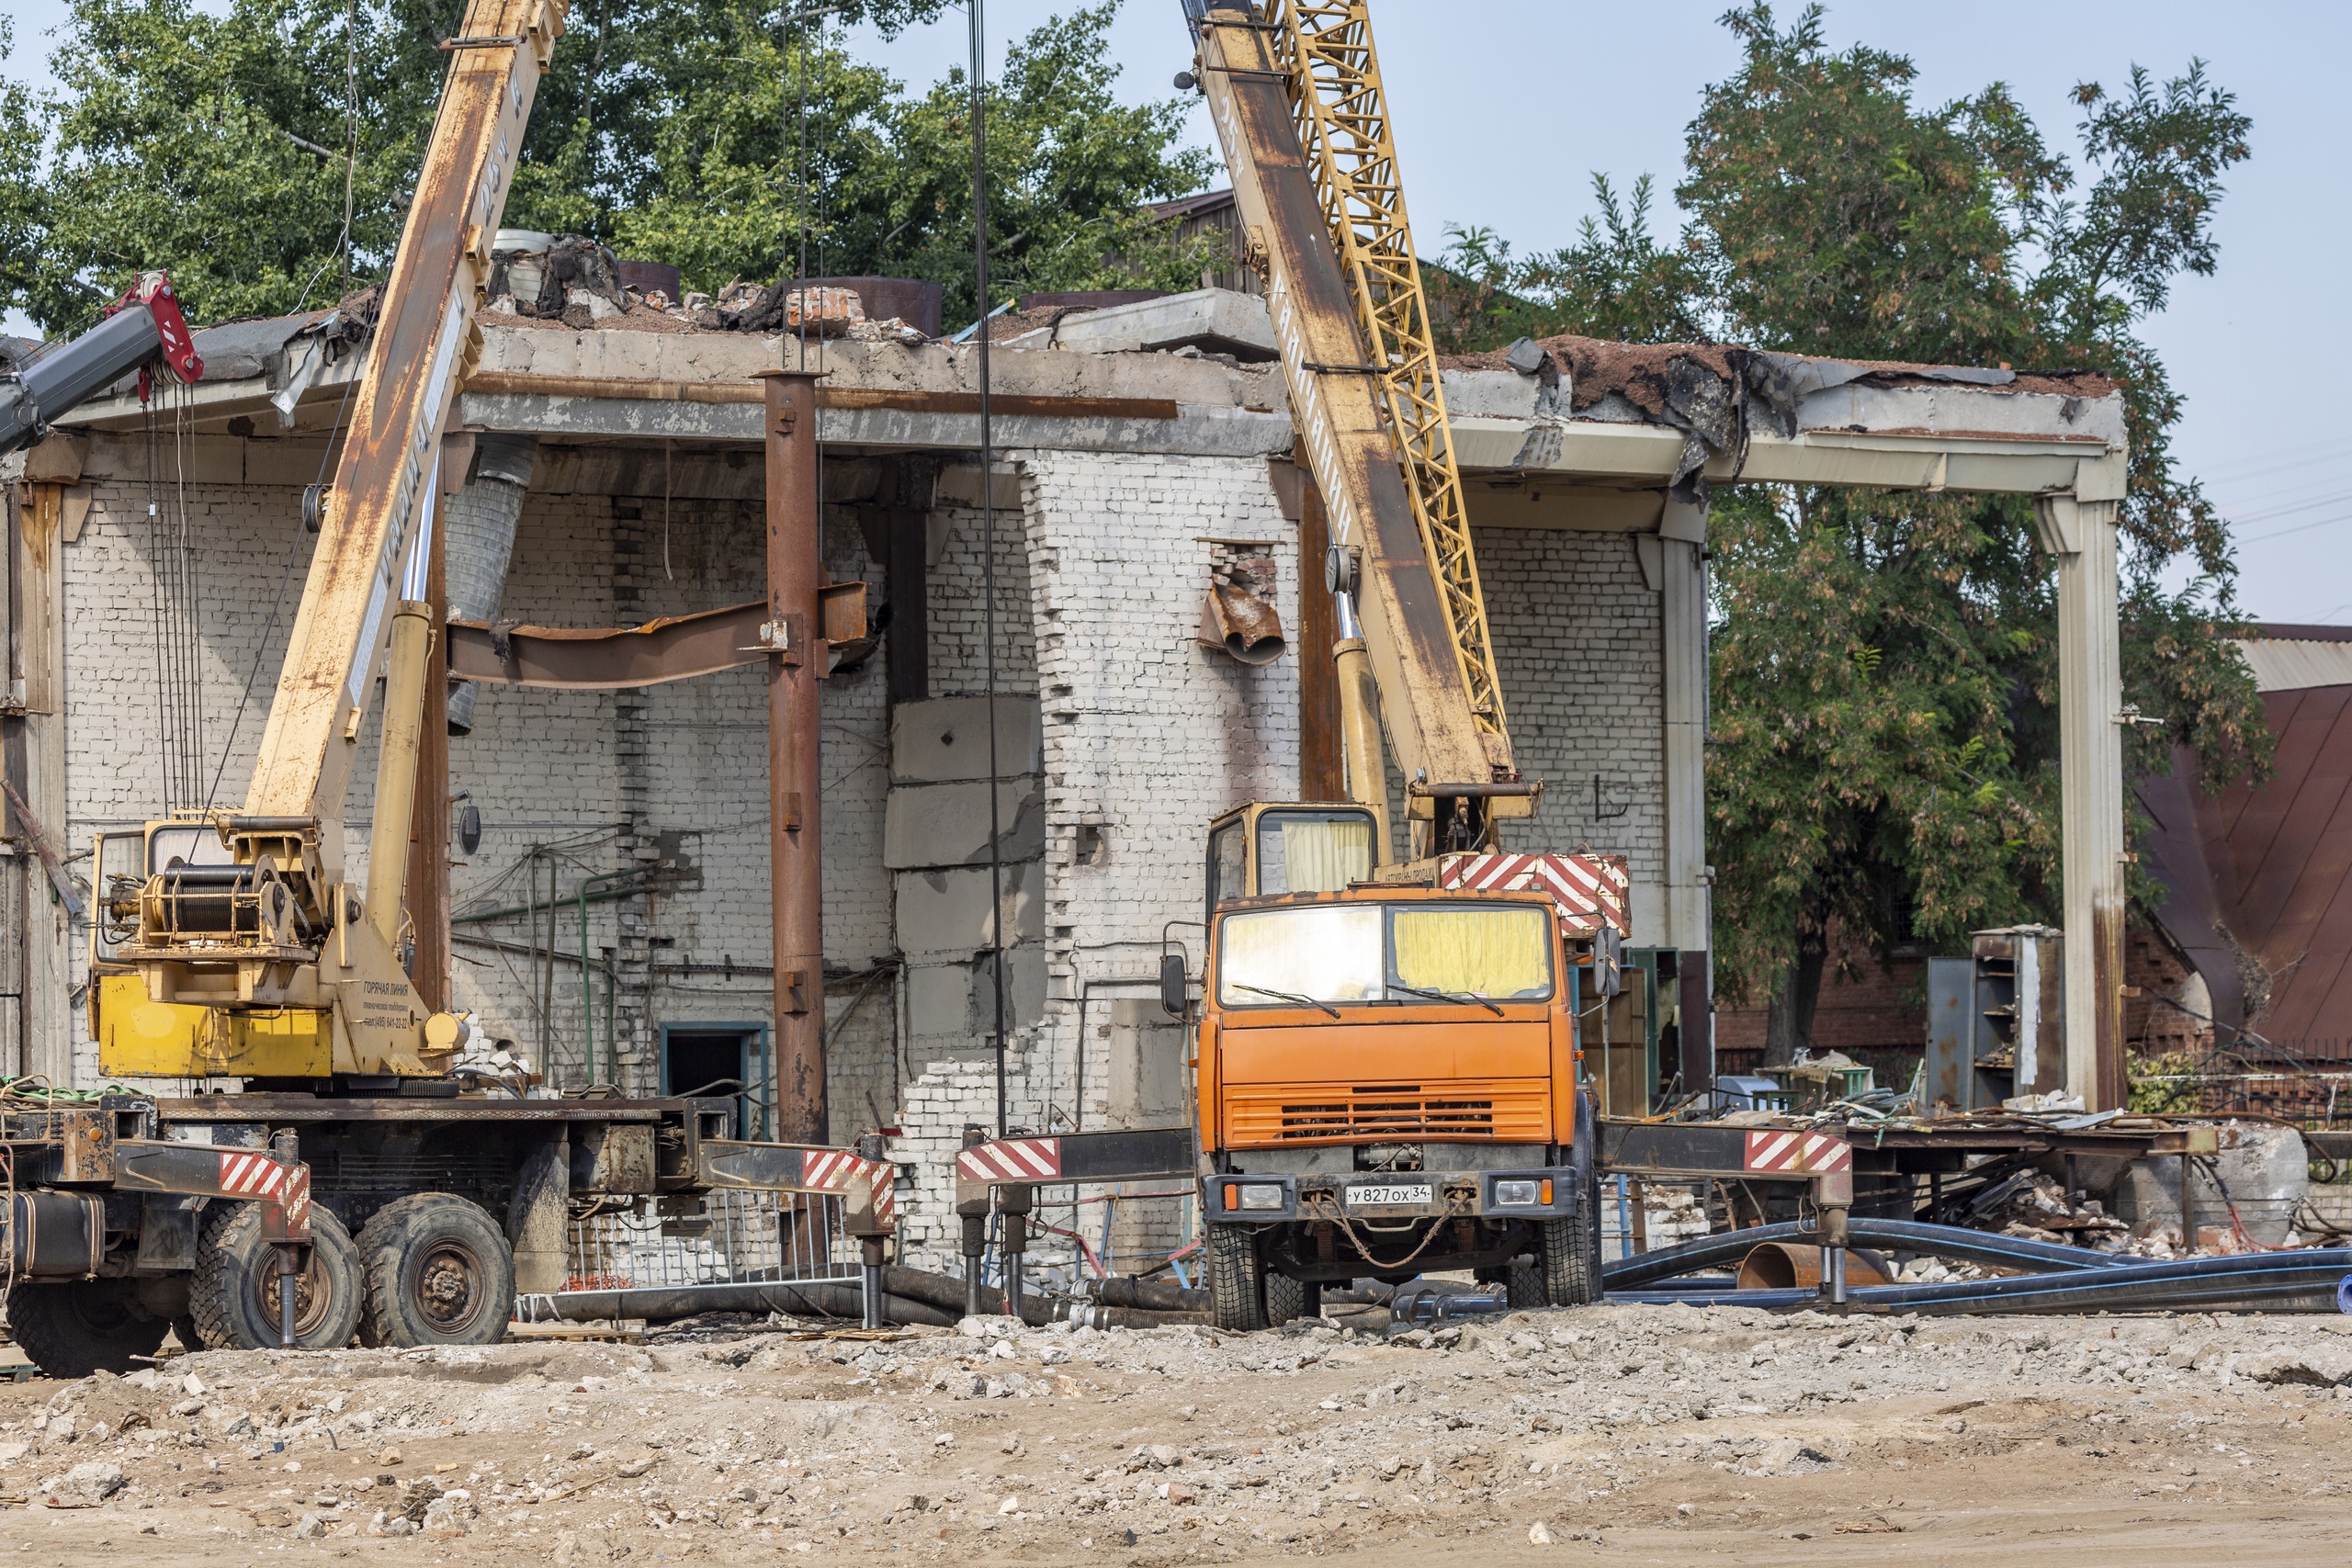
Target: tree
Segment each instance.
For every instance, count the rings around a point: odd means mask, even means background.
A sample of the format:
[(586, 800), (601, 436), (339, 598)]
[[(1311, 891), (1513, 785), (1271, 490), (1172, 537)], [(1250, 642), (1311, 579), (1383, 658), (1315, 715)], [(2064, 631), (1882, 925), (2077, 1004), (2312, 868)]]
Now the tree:
[[(2179, 271), (2211, 272), (2217, 257), (2209, 222), (2224, 169), (2247, 156), (2247, 119), (2196, 64), (2158, 91), (2139, 70), (2120, 101), (2081, 87), (2084, 197), (2066, 200), (2075, 178), (2002, 86), (1934, 108), (1912, 103), (1910, 62), (1867, 47), (1831, 53), (1816, 6), (1782, 29), (1760, 3), (1725, 17), (1747, 47), (1742, 71), (1707, 92), (1689, 135), (1684, 201), (1715, 319), (1736, 340), (1839, 356), (2098, 369), (2122, 387), (2132, 443), (2123, 608), (2125, 697), (2163, 723), (2162, 739), (2135, 734), (2132, 766), (2168, 772), (2171, 740), (2195, 744), (2213, 776), (2267, 765), (2268, 736), (2250, 677), (2220, 636), (2235, 623), (2228, 537), (2196, 484), (2175, 474), (2166, 435), (2181, 407), (2154, 355), (2130, 334)], [(1951, 948), (1974, 928), (2056, 916), (2059, 893), (2055, 626), (2048, 563), (2024, 500), (1748, 489), (1719, 509), (1711, 526), (1719, 609), (1710, 785), (1723, 968), (1732, 987), (1772, 993), (1780, 1046), (1806, 1039), (1834, 924), (1883, 957), (1904, 937)], [(2185, 591), (2167, 592), (2160, 574), (2185, 552), (2200, 574)]]
[[(1867, 46), (1831, 51), (1817, 5), (1783, 27), (1767, 4), (1747, 4), (1722, 18), (1744, 46), (1740, 69), (1703, 91), (1676, 196), (1691, 216), (1676, 246), (1651, 238), (1644, 185), (1626, 208), (1600, 183), (1601, 215), (1562, 252), (1518, 260), (1479, 231), (1460, 233), (1446, 261), (1471, 287), (1464, 347), (1547, 329), (1657, 343), (1703, 337), (1837, 357), (2099, 370), (2122, 388), (2132, 447), (2122, 614), (2125, 697), (2163, 726), (2133, 732), (2128, 766), (2166, 772), (2175, 739), (2198, 749), (2210, 780), (2267, 766), (2268, 735), (2250, 677), (2222, 638), (2237, 623), (2227, 533), (2195, 482), (2177, 473), (2167, 438), (2183, 404), (2133, 325), (2164, 305), (2171, 279), (2217, 265), (2211, 220), (2227, 168), (2247, 157), (2248, 120), (2197, 63), (2162, 85), (2136, 68), (2122, 94), (2080, 86), (2082, 183), (2002, 85), (1937, 107), (1914, 102), (1910, 61)], [(2049, 563), (2023, 499), (1746, 486), (1718, 491), (1711, 514), (1714, 615), (1709, 789), (1718, 978), (1726, 996), (1770, 998), (1776, 1055), (1804, 1042), (1838, 931), (1883, 958), (1905, 940), (1951, 949), (1973, 929), (2056, 916), (2059, 901), (2055, 615)], [(2162, 574), (2185, 558), (2195, 579), (2169, 592)]]
[[(448, 57), (435, 46), (461, 28), (461, 0), (234, 0), (218, 16), (191, 0), (75, 0), (53, 59), (60, 87), (38, 105), (12, 101), (0, 145), (0, 299), (54, 332), (77, 330), (141, 268), (164, 266), (198, 321), (290, 310), (382, 276), (397, 243)], [(678, 265), (691, 288), (793, 274), (882, 272), (933, 277), (949, 286), (952, 312), (970, 309), (968, 86), (959, 73), (917, 96), (879, 68), (849, 58), (828, 29), (863, 19), (894, 30), (943, 14), (948, 0), (865, 0), (812, 21), (783, 0), (581, 0), (541, 85), (504, 220), (512, 227), (590, 233), (630, 256)], [(1014, 49), (989, 99), (999, 291), (1142, 280), (1192, 287), (1203, 257), (1138, 213), (1142, 203), (1197, 188), (1209, 170), (1205, 154), (1182, 149), (1178, 105), (1120, 106), (1102, 34), (1118, 0), (1046, 23)]]

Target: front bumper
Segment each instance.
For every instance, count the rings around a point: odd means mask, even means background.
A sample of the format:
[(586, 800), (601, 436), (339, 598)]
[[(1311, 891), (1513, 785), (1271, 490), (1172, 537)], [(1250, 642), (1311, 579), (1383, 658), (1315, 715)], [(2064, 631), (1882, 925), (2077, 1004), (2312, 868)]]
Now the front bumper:
[[(1521, 1219), (1534, 1220), (1575, 1217), (1582, 1209), (1580, 1172), (1571, 1167), (1505, 1170), (1428, 1171), (1391, 1176), (1223, 1175), (1207, 1178), (1203, 1184), (1204, 1214), (1215, 1224), (1274, 1224), (1341, 1219), (1385, 1227), (1400, 1222), (1434, 1218)], [(1535, 1201), (1519, 1201), (1532, 1187)]]

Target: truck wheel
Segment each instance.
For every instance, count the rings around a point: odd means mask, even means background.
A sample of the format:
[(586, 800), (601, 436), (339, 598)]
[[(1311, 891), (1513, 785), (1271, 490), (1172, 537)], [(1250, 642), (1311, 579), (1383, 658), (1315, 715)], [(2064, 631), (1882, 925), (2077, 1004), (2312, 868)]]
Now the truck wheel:
[[(279, 1280), (276, 1247), (262, 1239), (260, 1206), (253, 1202), (216, 1202), (207, 1205), (188, 1311), (202, 1344), (212, 1348), (262, 1349), (279, 1346)], [(360, 1315), (361, 1279), (357, 1252), (341, 1222), (322, 1205), (313, 1205), (309, 1258), (297, 1284), (296, 1340), (300, 1348), (341, 1348), (351, 1341)]]
[(1268, 1326), (1278, 1326), (1306, 1315), (1305, 1299), (1308, 1288), (1301, 1281), (1265, 1269), (1261, 1263)]
[(191, 1352), (206, 1348), (192, 1314), (183, 1314), (171, 1321), (171, 1331), (183, 1350)]
[(1515, 1259), (1507, 1269), (1506, 1280), (1509, 1307), (1514, 1311), (1539, 1310), (1551, 1304), (1543, 1261), (1539, 1260)]
[(362, 1343), (404, 1348), (428, 1345), (494, 1343), (503, 1338), (514, 1307), (514, 1262), (506, 1238), (488, 1213), (476, 1203), (450, 1193), (428, 1192), (405, 1196), (378, 1210), (364, 1225), (357, 1243), (366, 1278)]
[(160, 1348), (167, 1324), (142, 1312), (130, 1298), (126, 1280), (80, 1280), (50, 1283), (19, 1283), (8, 1292), (6, 1314), (11, 1337), (44, 1373), (58, 1380), (86, 1378), (98, 1370), (124, 1375), (133, 1370), (133, 1359), (152, 1357)]
[(1244, 1332), (1264, 1329), (1268, 1325), (1263, 1275), (1252, 1228), (1212, 1223), (1205, 1228), (1213, 1321), (1222, 1330)]
[[(1580, 1093), (1576, 1100), (1572, 1161), (1582, 1212), (1573, 1217), (1541, 1221), (1538, 1258), (1543, 1296), (1553, 1306), (1584, 1305), (1601, 1301), (1604, 1292), (1600, 1224), (1600, 1190), (1598, 1168), (1597, 1130), (1590, 1097)], [(1517, 1304), (1520, 1284), (1515, 1272), (1512, 1283), (1512, 1304)]]

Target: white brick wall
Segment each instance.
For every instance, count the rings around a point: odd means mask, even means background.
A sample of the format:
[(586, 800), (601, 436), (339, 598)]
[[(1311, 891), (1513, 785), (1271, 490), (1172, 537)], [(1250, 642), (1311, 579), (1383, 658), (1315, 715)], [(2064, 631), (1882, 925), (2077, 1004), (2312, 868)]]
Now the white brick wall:
[[(1555, 530), (1478, 529), (1475, 543), (1515, 752), (1521, 773), (1545, 780), (1545, 792), (1532, 830), (1513, 828), (1512, 845), (1624, 853), (1635, 886), (1657, 889), (1664, 881), (1662, 672), (1660, 596), (1646, 586), (1628, 536)], [(1596, 773), (1601, 780), (1602, 810), (1625, 814), (1596, 820), (1592, 784)]]
[[(1296, 793), (1298, 660), (1322, 653), (1295, 646), (1274, 664), (1247, 669), (1195, 641), (1213, 539), (1256, 541), (1277, 560), (1276, 604), (1286, 629), (1299, 625), (1295, 527), (1282, 517), (1262, 460), (1025, 451), (1006, 456), (1021, 501), (997, 513), (997, 682), (1042, 701), (1047, 824), (1045, 934), (1051, 993), (1044, 1020), (1010, 1043), (1011, 1121), (1038, 1131), (1105, 1126), (1113, 1077), (1102, 1033), (1114, 998), (1150, 997), (1165, 926), (1198, 918), (1206, 822), (1238, 802)], [(565, 893), (588, 874), (672, 862), (654, 896), (590, 905), (588, 940), (602, 1076), (611, 1077), (604, 963), (610, 953), (623, 1080), (652, 1090), (662, 1023), (766, 1024), (770, 1001), (764, 679), (749, 669), (632, 694), (571, 694), (484, 688), (473, 737), (452, 739), (452, 788), (469, 790), (486, 822), (483, 845), (452, 878), (458, 907), (522, 904), (534, 845)], [(1532, 840), (1626, 852), (1638, 886), (1661, 880), (1659, 606), (1624, 536), (1482, 529), (1477, 546), (1521, 764), (1549, 785)], [(903, 977), (884, 972), (843, 1026), (864, 976), (895, 960), (889, 877), (880, 863), (888, 761), (886, 654), (823, 694), (825, 914), (829, 968), (854, 973), (828, 986), (837, 1138), (895, 1116), (907, 1134), (892, 1156), (917, 1168), (905, 1214), (910, 1258), (934, 1268), (955, 1262), (951, 1160), (966, 1122), (995, 1124), (993, 1063), (902, 1061)], [(765, 575), (759, 505), (659, 499), (535, 495), (525, 508), (503, 614), (557, 626), (624, 624), (759, 597)], [(107, 481), (66, 561), (70, 832), (78, 848), (97, 826), (133, 826), (159, 809), (143, 485)], [(253, 707), (237, 728), (220, 798), (240, 802), (309, 553), (293, 488), (190, 486), (188, 502), (203, 547), (207, 744), (217, 760), (290, 545), (297, 558)], [(953, 507), (931, 573), (931, 685), (935, 696), (982, 689), (980, 512)], [(540, 1032), (528, 954), (461, 942), (455, 965), (458, 1001), (534, 1052)], [(579, 967), (557, 961), (549, 1012), (558, 1080), (584, 1080)], [(880, 580), (850, 508), (827, 507), (823, 551), (834, 578)], [(374, 759), (372, 730), (355, 768), (348, 853), (361, 876)], [(458, 931), (524, 948), (547, 942), (544, 914), (536, 935), (518, 916)], [(1168, 1236), (1177, 1208), (1138, 1217), (1123, 1246)], [(558, 953), (579, 953), (577, 905), (556, 915)], [(1593, 821), (1592, 774), (1625, 815)], [(1095, 1046), (1080, 1067), (1078, 1016), (1082, 993)], [(1174, 927), (1197, 972), (1199, 932)], [(95, 1054), (81, 1043), (76, 1076), (95, 1078)]]

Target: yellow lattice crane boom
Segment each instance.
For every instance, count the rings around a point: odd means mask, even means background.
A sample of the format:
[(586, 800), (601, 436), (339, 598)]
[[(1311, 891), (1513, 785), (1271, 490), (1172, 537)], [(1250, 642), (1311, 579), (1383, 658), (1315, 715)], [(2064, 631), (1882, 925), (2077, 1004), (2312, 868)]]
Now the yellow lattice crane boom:
[[(1233, 179), (1251, 264), (1262, 273), (1300, 437), (1331, 520), (1342, 635), (1339, 650), (1351, 795), (1372, 805), (1385, 795), (1363, 687), (1377, 686), (1380, 723), (1406, 782), (1416, 851), (1490, 844), (1494, 818), (1532, 815), (1540, 785), (1518, 776), (1383, 88), (1365, 0), (1273, 0), (1263, 9), (1217, 3), (1198, 17), (1199, 75)], [(1351, 678), (1351, 660), (1367, 667), (1369, 680)]]
[(1510, 758), (1504, 710), (1452, 440), (1425, 291), (1420, 279), (1366, 6), (1360, 0), (1326, 4), (1277, 0), (1270, 8), (1275, 55), (1286, 71), (1302, 147), (1374, 365), (1387, 367), (1380, 378), (1423, 547), (1444, 602), (1473, 713), (1493, 761), (1508, 767)]

